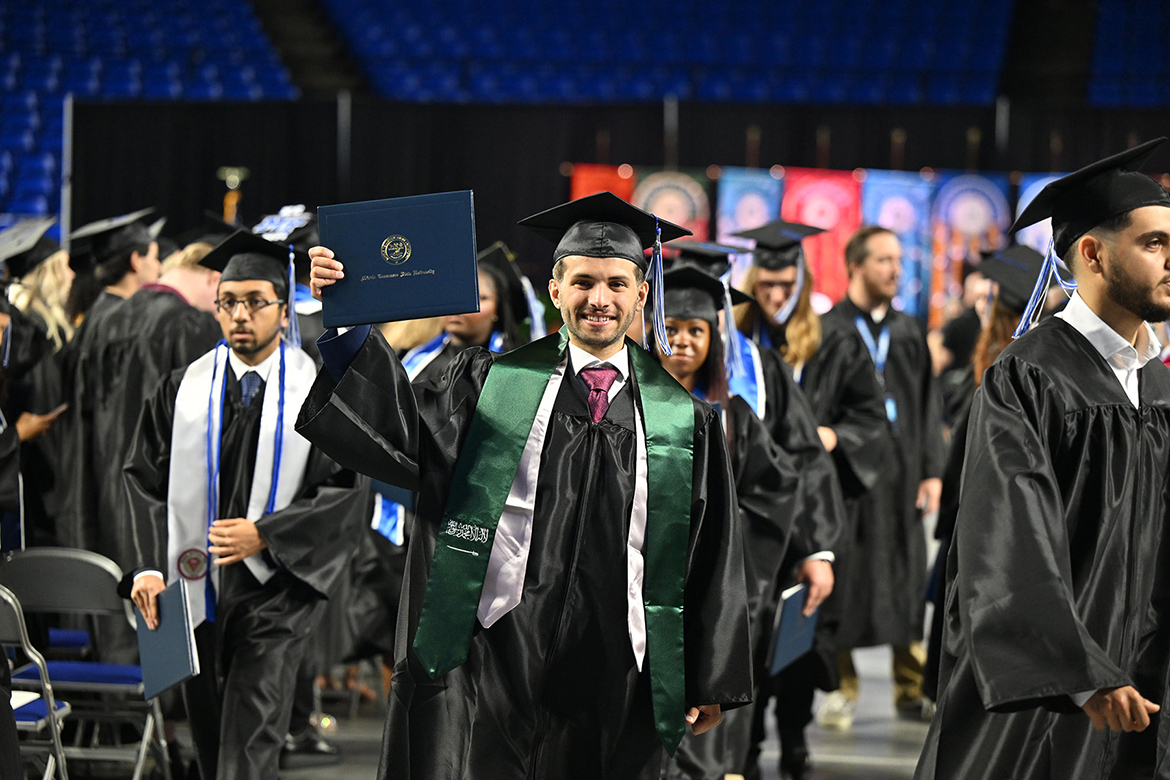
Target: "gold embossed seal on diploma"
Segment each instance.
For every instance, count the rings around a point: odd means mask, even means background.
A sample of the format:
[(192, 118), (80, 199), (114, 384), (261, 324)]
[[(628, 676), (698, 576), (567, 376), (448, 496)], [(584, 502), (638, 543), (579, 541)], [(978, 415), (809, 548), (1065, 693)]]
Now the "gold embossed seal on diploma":
[(468, 190), (318, 207), (320, 239), (345, 266), (345, 277), (323, 291), (323, 317), (326, 328), (412, 319), (478, 311), (478, 279), (472, 191)]

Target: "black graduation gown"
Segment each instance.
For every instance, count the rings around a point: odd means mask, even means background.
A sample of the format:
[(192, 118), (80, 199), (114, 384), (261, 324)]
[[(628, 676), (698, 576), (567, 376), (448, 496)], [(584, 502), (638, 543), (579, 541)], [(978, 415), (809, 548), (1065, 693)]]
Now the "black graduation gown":
[(1098, 351), (1070, 325), (1053, 317), (1007, 347), (985, 374), (971, 412), (958, 516), (948, 567), (949, 579), (938, 707), (916, 778), (1170, 778), (1170, 720), (1158, 715), (1144, 734), (1097, 732), (1069, 695), (1130, 684), (1166, 711), (1170, 657), (1170, 627), (1167, 547), (1170, 447), (1170, 370), (1154, 359), (1139, 372), (1140, 404), (1136, 409)]
[[(278, 758), (288, 728), (295, 677), (309, 635), (320, 616), (320, 605), (347, 567), (366, 523), (368, 483), (315, 448), (311, 449), (300, 494), (286, 507), (256, 520), (256, 526), (268, 547), (262, 554), (279, 568), (271, 580), (262, 586), (241, 562), (222, 569), (216, 621), (199, 627), (201, 674), (188, 684), (186, 693), (192, 726), (203, 766), (215, 766), (218, 747), (218, 780), (276, 776)], [(125, 460), (124, 480), (139, 567), (165, 571), (167, 532), (166, 506), (174, 406), (185, 368), (171, 371), (144, 404), (136, 434)], [(254, 469), (265, 386), (258, 391), (249, 408), (243, 407), (235, 374), (229, 370), (221, 446), (221, 493), (218, 517), (242, 517), (246, 512)]]
[[(302, 410), (297, 429), (340, 461), (388, 483), (419, 491), (396, 642), (396, 656), (379, 777), (406, 780), (502, 778), (657, 778), (664, 753), (653, 725), (648, 671), (638, 672), (630, 645), (626, 614), (627, 523), (633, 500), (636, 440), (632, 413), (636, 389), (630, 382), (618, 393), (602, 423), (591, 424), (584, 391), (571, 374), (564, 379), (549, 423), (540, 468), (530, 553), (521, 603), (489, 629), (475, 631), (466, 663), (432, 682), (419, 665), (412, 649), (437, 533), (456, 460), (494, 355), (479, 348), (461, 353), (438, 385), (420, 385), (418, 401), (400, 364), (379, 332), (373, 329), (338, 383), (324, 370)], [(752, 689), (742, 546), (731, 469), (719, 419), (709, 405), (694, 398), (695, 428), (692, 514), (684, 608), (687, 705), (715, 702), (729, 708), (749, 702)]]
[(131, 570), (140, 559), (132, 544), (132, 533), (121, 484), (121, 469), (145, 401), (169, 372), (185, 367), (215, 346), (223, 334), (215, 317), (192, 306), (167, 287), (145, 287), (118, 306), (103, 314), (91, 315), (93, 325), (78, 355), (78, 393), (84, 397), (82, 460), (73, 476), (76, 511), (84, 514), (86, 527), (96, 531), (96, 545), (91, 548), (113, 559), (124, 570)]
[[(892, 444), (881, 393), (862, 340), (855, 331), (831, 327), (832, 323), (823, 327), (822, 342), (816, 353), (801, 369), (799, 384), (812, 414), (814, 426), (832, 427), (838, 437), (838, 446), (827, 456), (837, 489), (821, 489), (816, 495), (831, 497), (828, 514), (836, 519), (832, 526), (806, 537), (799, 521), (788, 550), (791, 565), (814, 553), (827, 549), (835, 554), (834, 571), (836, 582), (834, 592), (821, 607), (814, 653), (785, 670), (778, 695), (783, 709), (795, 686), (802, 686), (801, 701), (812, 696), (795, 677), (804, 677), (816, 687), (828, 691), (838, 688), (837, 641), (835, 637), (842, 617), (841, 581), (848, 567), (852, 541), (856, 535), (862, 500), (887, 465)], [(806, 718), (809, 708), (802, 705), (793, 707), (791, 714), (798, 719)], [(774, 343), (783, 343), (783, 329), (769, 328)]]
[[(891, 309), (881, 324), (890, 328), (890, 348), (885, 373), (885, 390), (897, 405), (897, 419), (893, 432), (894, 447), (888, 450), (870, 490), (857, 501), (857, 516), (847, 561), (837, 569), (837, 591), (841, 613), (836, 642), (839, 650), (878, 645), (906, 646), (922, 639), (927, 575), (925, 535), (916, 497), (921, 479), (941, 477), (944, 464), (940, 402), (935, 384), (929, 352), (921, 326), (914, 318)], [(856, 331), (855, 318), (861, 316), (873, 334), (872, 319), (846, 298), (822, 318), (824, 331)]]
[[(55, 352), (43, 319), (35, 313), (25, 313), (6, 303), (11, 318), (11, 345), (4, 397), (0, 405), (9, 426), (13, 426), (12, 435), (16, 437), (15, 424), (21, 413), (47, 414), (63, 401), (60, 352)], [(12, 465), (23, 476), (22, 503), (17, 499), (10, 508), (12, 512), (23, 513), (26, 542), (31, 546), (55, 544), (54, 518), (58, 512), (62, 491), (57, 489), (56, 478), (63, 439), (61, 427), (56, 423), (49, 431), (34, 440), (18, 443), (19, 455)]]
[[(784, 579), (783, 569), (790, 540), (799, 521), (800, 485), (807, 453), (787, 451), (778, 444), (747, 402), (739, 397), (732, 397), (727, 404), (726, 422), (731, 431), (729, 447), (744, 540), (745, 566), (755, 681), (758, 685), (767, 679), (766, 653), (771, 642), (778, 583)], [(715, 729), (702, 735), (685, 734), (678, 752), (663, 775), (670, 780), (722, 780), (725, 774), (740, 772), (751, 743), (753, 727), (751, 706), (725, 712), (723, 722)]]

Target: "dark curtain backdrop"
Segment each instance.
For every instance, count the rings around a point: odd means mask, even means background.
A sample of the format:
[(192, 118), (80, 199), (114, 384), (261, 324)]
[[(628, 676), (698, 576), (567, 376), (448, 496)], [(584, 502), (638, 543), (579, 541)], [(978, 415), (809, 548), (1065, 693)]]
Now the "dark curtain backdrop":
[[(658, 105), (574, 107), (393, 104), (371, 99), (353, 101), (349, 181), (338, 172), (337, 106), (332, 102), (264, 103), (112, 103), (75, 105), (73, 226), (155, 204), (169, 219), (169, 235), (196, 226), (204, 209), (219, 211), (226, 188), (215, 176), (219, 166), (243, 166), (250, 170), (239, 206), (243, 220), (250, 224), (287, 203), (323, 204), (461, 189), (474, 189), (479, 243), (506, 240), (538, 282), (547, 271), (550, 246), (514, 225), (518, 219), (568, 199), (569, 182), (561, 173), (562, 162), (593, 162), (657, 166), (665, 164), (662, 110)], [(982, 108), (873, 108), (683, 104), (679, 108), (678, 165), (685, 167), (746, 164), (753, 153), (759, 165), (891, 168), (891, 132), (905, 129), (903, 168), (968, 168), (1031, 171), (1069, 170), (1170, 130), (1170, 112), (1011, 110), (1007, 149), (995, 149), (995, 110)], [(751, 127), (759, 128), (758, 148), (748, 147)], [(970, 145), (972, 127), (980, 131), (973, 155)], [(1170, 170), (1170, 153), (1165, 154), (1159, 169)]]

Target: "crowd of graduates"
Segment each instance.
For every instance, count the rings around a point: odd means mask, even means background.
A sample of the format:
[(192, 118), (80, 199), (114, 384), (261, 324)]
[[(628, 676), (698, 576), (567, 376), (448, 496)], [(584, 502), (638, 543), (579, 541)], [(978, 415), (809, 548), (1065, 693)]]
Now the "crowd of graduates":
[[(209, 217), (202, 229), (173, 238), (149, 209), (74, 229), (67, 252), (47, 235), (54, 220), (26, 220), (0, 234), (6, 284), (0, 436), (0, 539), (6, 551), (48, 545), (90, 549), (111, 558), (126, 575), (124, 591), (153, 623), (153, 600), (176, 571), (205, 586), (197, 592), (202, 681), (183, 690), (203, 777), (269, 777), (280, 766), (340, 758), (312, 723), (313, 686), (335, 665), (380, 655), (392, 696), (381, 773), (387, 777), (470, 777), (487, 767), (562, 776), (705, 778), (757, 776), (767, 716), (776, 718), (783, 777), (808, 777), (807, 726), (850, 730), (860, 690), (852, 650), (890, 645), (897, 717), (933, 722), (930, 760), (951, 760), (938, 741), (964, 734), (934, 704), (974, 696), (973, 664), (987, 708), (1071, 692), (1028, 678), (1035, 691), (994, 696), (1004, 658), (980, 659), (968, 632), (995, 620), (960, 608), (973, 594), (961, 577), (993, 563), (961, 557), (977, 543), (953, 544), (978, 498), (960, 499), (965, 453), (983, 453), (1013, 386), (1038, 380), (988, 369), (1017, 333), (1067, 296), (1041, 296), (1052, 260), (1021, 246), (971, 259), (966, 303), (938, 335), (895, 308), (903, 252), (895, 233), (879, 227), (860, 228), (844, 249), (849, 290), (833, 307), (819, 311), (801, 241), (819, 229), (779, 220), (741, 234), (753, 250), (700, 242), (605, 193), (528, 219), (559, 242), (550, 293), (566, 324), (561, 361), (517, 457), (521, 468), (547, 435), (528, 488), (518, 475), (505, 502), (474, 629), (452, 663), (430, 662), (443, 576), (455, 569), (437, 553), (461, 476), (477, 486), (507, 475), (459, 455), (498, 402), (487, 370), (557, 341), (540, 280), (529, 280), (502, 242), (479, 252), (479, 312), (335, 332), (321, 323), (320, 285), (343, 266), (318, 244), (312, 211), (293, 206), (243, 229)], [(667, 374), (694, 399), (690, 482), (690, 539), (681, 602), (689, 733), (678, 735), (657, 709), (669, 694), (663, 671), (653, 569), (613, 578), (606, 558), (662, 544), (643, 524), (670, 501), (640, 469), (657, 474), (655, 415), (646, 397)], [(774, 674), (771, 662), (783, 592), (805, 584), (804, 614), (819, 613), (813, 650)], [(625, 311), (621, 273), (599, 284), (579, 261), (624, 263), (633, 283), (662, 286)], [(127, 626), (109, 625), (94, 639), (102, 660), (134, 662), (136, 641)], [(1090, 709), (1089, 693), (1126, 684), (1104, 673), (1075, 679), (1073, 702)], [(511, 584), (495, 561), (501, 538), (520, 540), (522, 566)], [(1017, 588), (1056, 603), (1062, 597), (1016, 570)], [(564, 526), (545, 518), (578, 517), (582, 505), (611, 524)], [(1004, 739), (1008, 726), (992, 717), (965, 739)], [(617, 339), (591, 351), (585, 336), (620, 322)], [(1011, 514), (989, 481), (987, 512)], [(556, 391), (566, 360), (581, 380)], [(988, 379), (999, 383), (981, 406), (972, 400)], [(750, 263), (740, 290), (730, 284), (736, 264)], [(942, 543), (937, 559), (928, 559), (927, 529)], [(1054, 624), (1051, 635), (1071, 643), (1076, 629)], [(1156, 663), (1140, 672), (1151, 681), (1166, 670)], [(520, 727), (511, 708), (537, 713)], [(445, 775), (439, 755), (461, 757)], [(814, 714), (815, 690), (829, 692)], [(606, 225), (606, 239), (583, 235)], [(516, 680), (541, 679), (532, 692)]]

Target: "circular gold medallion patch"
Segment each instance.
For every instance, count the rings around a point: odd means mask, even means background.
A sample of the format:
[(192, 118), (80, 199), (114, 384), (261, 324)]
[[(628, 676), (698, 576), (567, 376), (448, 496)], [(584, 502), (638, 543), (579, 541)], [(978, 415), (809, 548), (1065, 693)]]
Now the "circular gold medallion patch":
[(185, 551), (181, 554), (178, 560), (178, 567), (180, 575), (186, 579), (191, 580), (197, 580), (203, 578), (207, 571), (207, 556), (203, 551), (193, 548)]
[(411, 245), (408, 239), (400, 235), (392, 235), (384, 240), (381, 249), (382, 255), (388, 264), (395, 265), (399, 265), (405, 263), (409, 258), (411, 254)]

